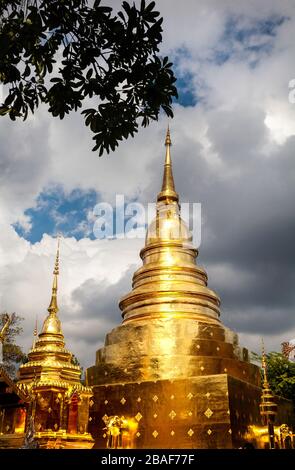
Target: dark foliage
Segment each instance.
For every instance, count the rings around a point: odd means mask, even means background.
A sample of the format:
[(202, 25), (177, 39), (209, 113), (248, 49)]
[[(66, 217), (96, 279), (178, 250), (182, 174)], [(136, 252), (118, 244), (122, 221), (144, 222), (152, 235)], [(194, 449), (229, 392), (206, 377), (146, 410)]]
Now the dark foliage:
[[(266, 355), (267, 373), (267, 377), (271, 388), (273, 393), (288, 399), (293, 400), (295, 406), (295, 364), (287, 359), (283, 354), (276, 352), (272, 352)], [(261, 357), (255, 353), (252, 353), (253, 360), (261, 362)]]
[(25, 120), (29, 112), (33, 113), (41, 102), (48, 106), (48, 110), (52, 115), (63, 119), (66, 114), (86, 106), (82, 111), (86, 124), (94, 134), (95, 145), (92, 150), (98, 150), (100, 155), (105, 151), (114, 150), (120, 141), (134, 135), (138, 130), (138, 125), (147, 126), (151, 120), (157, 120), (161, 109), (169, 116), (173, 117), (171, 105), (173, 96), (177, 96), (172, 66), (167, 57), (163, 58), (159, 56), (159, 45), (162, 39), (162, 19), (159, 12), (155, 11), (155, 2), (146, 3), (142, 0), (139, 8), (124, 1), (121, 10), (115, 15), (111, 7), (102, 5), (100, 0), (92, 2), (85, 0), (0, 0), (0, 80), (8, 94), (0, 108), (0, 116), (8, 115), (12, 120), (21, 117)]

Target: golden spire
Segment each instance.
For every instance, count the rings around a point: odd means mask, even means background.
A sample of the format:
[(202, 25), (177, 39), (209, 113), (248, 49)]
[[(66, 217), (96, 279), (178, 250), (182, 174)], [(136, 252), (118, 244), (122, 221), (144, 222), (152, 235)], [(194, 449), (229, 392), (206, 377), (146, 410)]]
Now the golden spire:
[(134, 273), (132, 291), (123, 297), (119, 304), (125, 322), (134, 321), (159, 317), (172, 318), (186, 317), (219, 325), (219, 297), (207, 287), (207, 276), (204, 270), (195, 264), (198, 251), (192, 246), (192, 237), (189, 228), (181, 216), (178, 195), (175, 190), (170, 152), (171, 141), (169, 127), (168, 128), (165, 141), (166, 151), (162, 189), (157, 198), (156, 215), (149, 225), (147, 231), (145, 244), (140, 253), (144, 265)]
[(49, 315), (48, 315), (43, 324), (41, 335), (46, 334), (51, 334), (49, 335), (55, 334), (62, 335), (61, 324), (57, 314), (59, 310), (57, 303), (58, 278), (59, 272), (59, 256), (60, 242), (60, 238), (58, 238), (58, 244), (55, 263), (53, 274), (54, 276), (53, 280), (52, 293), (50, 304), (48, 308)]
[(262, 346), (262, 361), (263, 377), (263, 384), (264, 388), (268, 388), (269, 387), (268, 383), (267, 374), (267, 370), (266, 357), (264, 343), (263, 337), (261, 340)]
[(48, 308), (48, 312), (51, 314), (57, 314), (58, 310), (57, 299), (58, 281), (59, 269), (59, 256), (60, 242), (60, 238), (58, 238), (58, 244), (56, 256), (55, 265), (53, 273), (54, 277), (53, 279), (52, 294), (51, 300), (50, 304)]
[(264, 374), (263, 381), (261, 399), (259, 406), (260, 413), (265, 423), (268, 427), (269, 441), (269, 448), (275, 448), (274, 437), (274, 425), (275, 417), (277, 413), (277, 404), (274, 396), (268, 382), (267, 373), (267, 368), (266, 357), (263, 338), (262, 341), (262, 360), (263, 376)]
[(37, 335), (38, 335), (38, 319), (36, 315), (35, 325), (33, 333), (33, 348), (35, 348)]
[(175, 190), (175, 188), (172, 168), (172, 164), (170, 152), (171, 142), (169, 124), (168, 126), (165, 141), (166, 151), (164, 169), (162, 188), (160, 193), (158, 194), (157, 201), (178, 201), (179, 197)]

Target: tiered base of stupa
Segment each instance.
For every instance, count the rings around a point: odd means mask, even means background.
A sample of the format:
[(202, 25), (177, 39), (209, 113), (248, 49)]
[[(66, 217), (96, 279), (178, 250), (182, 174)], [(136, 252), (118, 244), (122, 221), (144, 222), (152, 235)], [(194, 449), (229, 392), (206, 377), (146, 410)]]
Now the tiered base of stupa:
[[(117, 327), (106, 337), (106, 346), (97, 352), (96, 365), (87, 370), (87, 384), (93, 385), (94, 403), (90, 412), (91, 421), (88, 429), (96, 440), (95, 447), (100, 448), (112, 447), (151, 448), (238, 448), (249, 442), (256, 447), (263, 447), (268, 438), (267, 431), (262, 425), (259, 410), (261, 394), (259, 368), (249, 362), (247, 349), (239, 349), (236, 334), (221, 325), (207, 323), (183, 318), (162, 318), (138, 322), (130, 322)], [(280, 403), (277, 422), (291, 424), (292, 420), (292, 407), (290, 402), (285, 400)]]

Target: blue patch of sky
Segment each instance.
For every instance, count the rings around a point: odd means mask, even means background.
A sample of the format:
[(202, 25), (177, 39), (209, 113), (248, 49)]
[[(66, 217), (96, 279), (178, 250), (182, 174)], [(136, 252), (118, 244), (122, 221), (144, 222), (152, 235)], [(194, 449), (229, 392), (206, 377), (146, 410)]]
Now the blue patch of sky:
[[(245, 55), (249, 55), (249, 65), (254, 68), (261, 58), (266, 54), (271, 53), (274, 43), (274, 39), (280, 26), (288, 19), (286, 16), (272, 16), (252, 22), (243, 21), (243, 17), (231, 17), (227, 20), (223, 34), (215, 48), (208, 53), (207, 61), (212, 62), (218, 65), (222, 65), (234, 56), (238, 54), (240, 58)], [(192, 60), (190, 52), (187, 48), (181, 47), (174, 52), (173, 63), (173, 67), (177, 80), (175, 84), (178, 91), (178, 98), (173, 101), (185, 107), (190, 106), (194, 106), (203, 99), (198, 96), (193, 74), (183, 66), (183, 62)], [(262, 36), (265, 40), (259, 40)]]
[[(280, 26), (288, 19), (286, 16), (275, 16), (273, 15), (268, 18), (261, 20), (254, 21), (250, 23), (244, 22), (242, 17), (230, 17), (226, 23), (224, 33), (218, 45), (214, 51), (212, 60), (219, 65), (221, 65), (228, 61), (232, 56), (238, 53), (239, 55), (252, 53), (256, 54), (256, 57), (250, 65), (255, 66), (259, 61), (259, 57), (262, 57), (266, 54), (271, 53), (274, 43), (274, 39)], [(236, 50), (236, 45), (243, 46), (237, 50)], [(264, 40), (259, 40), (259, 38), (264, 37)], [(255, 38), (257, 38), (257, 42), (255, 42)]]
[(95, 238), (92, 231), (93, 225), (93, 221), (88, 218), (88, 213), (92, 211), (97, 201), (97, 194), (94, 190), (84, 191), (77, 189), (73, 190), (70, 194), (65, 194), (61, 187), (56, 187), (42, 192), (38, 197), (36, 207), (27, 209), (24, 214), (29, 217), (31, 222), (31, 230), (27, 233), (20, 224), (13, 225), (18, 234), (32, 243), (40, 241), (44, 233), (51, 235), (56, 235), (60, 233), (65, 236), (71, 237), (72, 236), (79, 240), (84, 237)]
[(95, 238), (102, 239), (106, 238), (111, 239), (123, 238), (128, 235), (128, 232), (133, 233), (139, 229), (143, 230), (142, 235), (144, 238), (147, 225), (147, 214), (148, 216), (147, 206), (142, 205), (137, 199), (125, 199), (124, 195), (117, 195), (114, 205), (104, 203), (101, 205), (98, 203), (94, 210), (95, 222), (94, 220), (93, 230)]
[(190, 52), (185, 48), (180, 48), (175, 51), (173, 59), (173, 67), (177, 81), (175, 82), (178, 92), (178, 98), (174, 98), (173, 101), (185, 107), (190, 106), (194, 106), (197, 102), (197, 97), (194, 91), (193, 74), (187, 71), (183, 71), (181, 66), (181, 62), (186, 58), (190, 59)]
[[(126, 210), (129, 203), (137, 203), (137, 200), (130, 200), (124, 199), (122, 203), (116, 203), (112, 206), (106, 201), (102, 201), (99, 194), (93, 190), (83, 191), (76, 189), (67, 195), (63, 190), (61, 186), (44, 190), (39, 196), (35, 207), (26, 210), (25, 214), (30, 220), (31, 224), (31, 228), (28, 232), (19, 224), (13, 225), (18, 235), (33, 243), (39, 242), (45, 233), (52, 236), (60, 234), (66, 237), (73, 237), (79, 240), (83, 238), (88, 238), (93, 240), (97, 238), (116, 238), (122, 236), (127, 229), (127, 222), (129, 222), (129, 230), (146, 226), (141, 217), (135, 217), (137, 213), (137, 209), (131, 206), (127, 212)], [(106, 211), (104, 210), (105, 206), (99, 206), (100, 202), (107, 203)]]
[(178, 92), (178, 96), (177, 100), (175, 97), (174, 101), (185, 107), (192, 106), (193, 106), (197, 103), (197, 99), (193, 91), (192, 82), (192, 74), (186, 73), (185, 75), (181, 76), (178, 77), (176, 82), (175, 84), (177, 88)]

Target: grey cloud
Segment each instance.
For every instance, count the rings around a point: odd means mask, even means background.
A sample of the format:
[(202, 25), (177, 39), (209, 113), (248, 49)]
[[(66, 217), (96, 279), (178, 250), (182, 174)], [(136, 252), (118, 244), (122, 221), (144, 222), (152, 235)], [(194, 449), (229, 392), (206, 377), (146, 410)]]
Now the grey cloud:
[(63, 327), (68, 347), (74, 352), (83, 366), (88, 367), (95, 362), (95, 351), (104, 344), (105, 337), (108, 332), (122, 321), (121, 314), (118, 304), (120, 297), (128, 292), (131, 288), (131, 282), (133, 273), (136, 268), (135, 264), (125, 272), (117, 283), (111, 284), (105, 280), (99, 283), (96, 279), (88, 279), (80, 286), (72, 292), (72, 300), (75, 304), (75, 315), (72, 310), (67, 304), (62, 310)]
[(119, 314), (118, 302), (121, 296), (127, 293), (131, 288), (132, 276), (137, 266), (133, 265), (124, 273), (119, 281), (115, 284), (111, 284), (107, 281), (99, 282), (94, 279), (89, 279), (82, 284), (79, 288), (73, 291), (72, 298), (77, 305), (79, 305), (80, 310), (88, 312), (89, 317), (97, 316), (98, 312), (100, 312), (110, 320), (117, 321)]
[[(118, 306), (119, 299), (131, 289), (132, 276), (137, 267), (133, 264), (122, 276), (117, 283), (112, 284), (106, 280), (98, 281), (92, 278), (87, 280), (72, 292), (71, 300), (74, 302), (76, 308), (74, 317), (85, 324), (89, 320), (104, 318), (108, 327), (118, 324), (121, 320), (121, 312)], [(98, 338), (90, 332), (88, 338), (91, 343), (104, 338), (106, 331), (100, 333), (100, 337)], [(68, 306), (63, 312), (65, 318), (69, 319), (74, 315)]]

